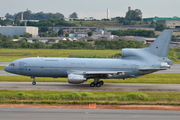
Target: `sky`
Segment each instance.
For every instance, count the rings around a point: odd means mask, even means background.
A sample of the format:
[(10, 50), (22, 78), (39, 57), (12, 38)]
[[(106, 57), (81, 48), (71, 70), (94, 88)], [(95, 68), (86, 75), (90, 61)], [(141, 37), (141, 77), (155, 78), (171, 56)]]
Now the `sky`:
[(107, 18), (107, 9), (110, 9), (110, 16), (113, 17), (118, 17), (116, 16), (124, 17), (127, 11), (128, 11), (128, 7), (130, 6), (132, 10), (139, 9), (141, 10), (143, 14), (143, 18), (154, 17), (156, 16), (161, 17), (172, 17), (176, 16), (180, 17), (180, 0), (0, 0), (0, 17), (4, 17), (6, 13), (12, 14), (25, 11), (28, 9), (32, 11), (31, 12), (35, 13), (43, 11), (45, 13), (50, 13), (48, 12), (54, 13), (58, 12), (61, 13), (67, 17), (72, 13), (75, 12), (77, 13), (79, 18), (92, 17), (99, 19)]

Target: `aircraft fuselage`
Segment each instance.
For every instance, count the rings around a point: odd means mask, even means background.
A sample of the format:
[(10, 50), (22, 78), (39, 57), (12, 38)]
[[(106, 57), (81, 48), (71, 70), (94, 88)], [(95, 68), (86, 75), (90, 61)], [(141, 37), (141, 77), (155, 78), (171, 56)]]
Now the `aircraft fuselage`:
[[(144, 65), (148, 66), (146, 62), (146, 64), (141, 61), (137, 61), (129, 59), (99, 59), (79, 58), (44, 58), (39, 57), (35, 58), (26, 58), (18, 60), (11, 62), (15, 65), (6, 67), (6, 71), (11, 71), (11, 73), (28, 76), (39, 77), (55, 77), (53, 78), (60, 77), (67, 77), (69, 72), (88, 71), (123, 71), (126, 73), (122, 75), (120, 75), (100, 76), (98, 77), (103, 78), (118, 78), (116, 79), (122, 78), (126, 78), (144, 75), (150, 73), (143, 73), (139, 71), (138, 72), (138, 68), (143, 66)], [(91, 74), (90, 76), (89, 74), (88, 78), (91, 78)]]

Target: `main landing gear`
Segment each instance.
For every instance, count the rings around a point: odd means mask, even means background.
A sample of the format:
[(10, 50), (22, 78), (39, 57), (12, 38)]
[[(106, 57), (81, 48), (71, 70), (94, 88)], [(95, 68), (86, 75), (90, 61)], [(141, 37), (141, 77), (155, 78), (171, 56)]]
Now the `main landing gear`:
[(35, 77), (30, 77), (33, 78), (32, 85), (36, 85)]
[(99, 80), (100, 79), (96, 78), (95, 77), (94, 82), (93, 81), (90, 85), (90, 87), (96, 87), (94, 86), (100, 87), (102, 87), (100, 86), (104, 84), (104, 82), (103, 81), (99, 81)]

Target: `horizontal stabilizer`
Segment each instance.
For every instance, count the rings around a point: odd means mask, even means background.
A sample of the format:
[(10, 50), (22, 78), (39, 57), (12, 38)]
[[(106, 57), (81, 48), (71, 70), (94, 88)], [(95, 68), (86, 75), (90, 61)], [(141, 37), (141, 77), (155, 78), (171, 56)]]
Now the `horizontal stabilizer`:
[(157, 69), (145, 68), (141, 68), (137, 70), (140, 71), (155, 71), (164, 70), (168, 70), (166, 69), (161, 68)]

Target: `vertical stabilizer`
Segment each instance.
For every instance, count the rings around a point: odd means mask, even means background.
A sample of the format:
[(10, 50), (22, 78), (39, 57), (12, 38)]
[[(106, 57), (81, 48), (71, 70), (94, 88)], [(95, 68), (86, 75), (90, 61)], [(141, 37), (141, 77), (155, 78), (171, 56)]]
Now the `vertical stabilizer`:
[(171, 43), (172, 33), (174, 31), (170, 30), (164, 30), (158, 37), (149, 47), (149, 49), (148, 47), (149, 51), (156, 55), (160, 57), (167, 57), (169, 49), (170, 41)]

